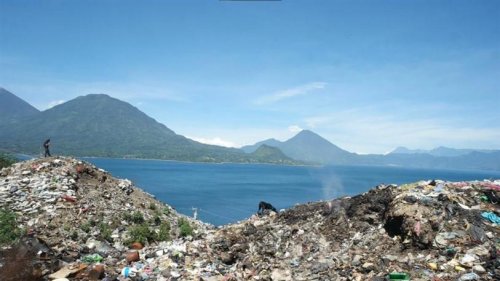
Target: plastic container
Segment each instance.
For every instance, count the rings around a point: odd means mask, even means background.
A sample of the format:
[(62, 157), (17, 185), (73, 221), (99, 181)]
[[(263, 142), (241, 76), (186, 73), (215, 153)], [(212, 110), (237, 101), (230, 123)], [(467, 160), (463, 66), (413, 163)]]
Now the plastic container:
[(390, 273), (388, 277), (389, 277), (389, 280), (410, 280), (410, 277), (408, 273), (404, 273), (394, 272), (395, 273)]

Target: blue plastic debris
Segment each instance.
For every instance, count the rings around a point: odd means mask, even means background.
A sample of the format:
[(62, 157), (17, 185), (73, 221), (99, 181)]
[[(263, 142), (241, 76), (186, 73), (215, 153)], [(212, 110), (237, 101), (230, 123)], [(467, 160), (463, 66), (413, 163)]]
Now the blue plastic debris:
[(500, 217), (498, 217), (495, 213), (491, 212), (484, 212), (481, 214), (483, 218), (490, 220), (491, 222), (496, 224), (500, 224)]

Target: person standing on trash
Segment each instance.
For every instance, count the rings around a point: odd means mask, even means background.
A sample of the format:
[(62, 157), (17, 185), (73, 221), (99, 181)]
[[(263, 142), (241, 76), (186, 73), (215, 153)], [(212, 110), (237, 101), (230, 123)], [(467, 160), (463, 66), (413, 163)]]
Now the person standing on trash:
[(43, 144), (44, 150), (45, 148), (45, 153), (44, 157), (48, 157), (46, 156), (50, 157), (51, 155), (49, 150), (50, 142), (50, 138), (46, 140)]

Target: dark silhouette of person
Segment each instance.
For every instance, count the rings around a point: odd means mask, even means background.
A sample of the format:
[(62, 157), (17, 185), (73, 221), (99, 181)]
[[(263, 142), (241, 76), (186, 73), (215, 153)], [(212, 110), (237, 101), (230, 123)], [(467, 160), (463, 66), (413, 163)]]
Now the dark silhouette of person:
[(272, 204), (262, 201), (259, 203), (258, 210), (258, 215), (263, 215), (265, 210), (273, 211), (277, 213), (277, 211)]
[(50, 139), (47, 139), (43, 144), (43, 146), (45, 150), (45, 157), (48, 157), (46, 156), (50, 157), (51, 155), (49, 149), (50, 143)]

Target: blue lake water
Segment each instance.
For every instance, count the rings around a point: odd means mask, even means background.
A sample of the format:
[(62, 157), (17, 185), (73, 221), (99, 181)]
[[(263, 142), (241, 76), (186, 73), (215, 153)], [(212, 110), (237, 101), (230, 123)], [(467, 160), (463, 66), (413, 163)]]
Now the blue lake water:
[(135, 185), (154, 195), (160, 200), (174, 207), (178, 212), (188, 215), (193, 215), (192, 207), (198, 208), (198, 219), (216, 225), (226, 224), (247, 218), (256, 212), (259, 201), (271, 202), (277, 209), (287, 208), (299, 203), (331, 199), (339, 196), (359, 194), (381, 183), (393, 183), (398, 184), (414, 182), (419, 180), (436, 179), (455, 181), (469, 180), (500, 179), (500, 172), (415, 169), (411, 168), (363, 166), (329, 166), (323, 167), (285, 166), (258, 164), (213, 164), (152, 160), (111, 159), (106, 158), (84, 158), (88, 161), (110, 172), (113, 176), (132, 180)]

